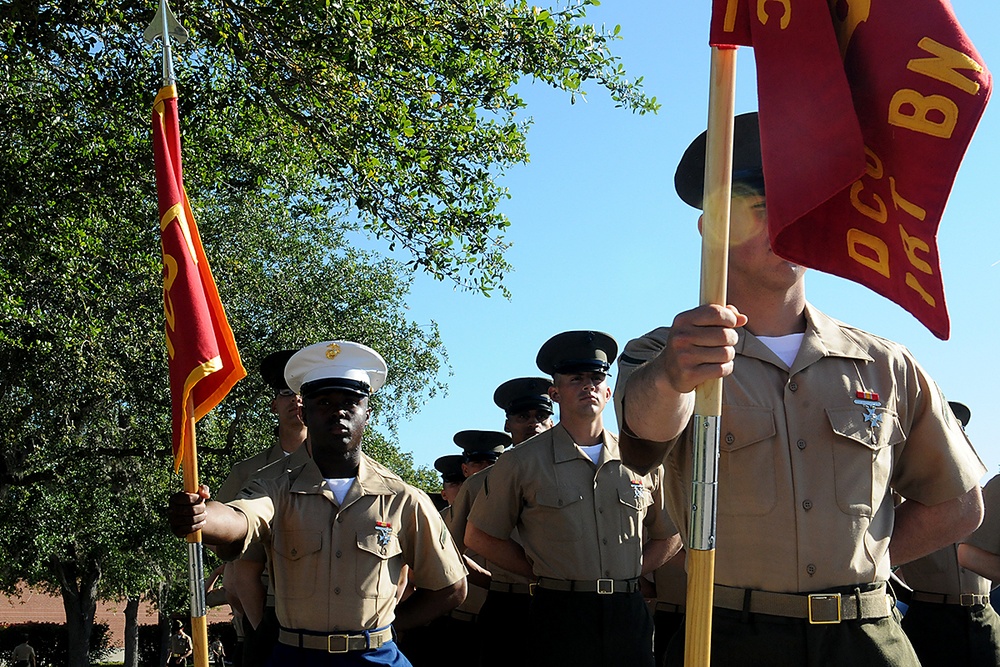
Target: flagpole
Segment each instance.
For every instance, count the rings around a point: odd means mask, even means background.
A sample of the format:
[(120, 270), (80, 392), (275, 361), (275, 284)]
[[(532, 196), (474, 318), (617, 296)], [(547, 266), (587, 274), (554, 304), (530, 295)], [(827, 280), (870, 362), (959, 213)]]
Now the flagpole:
[[(722, 406), (722, 377), (699, 385), (696, 389), (692, 486), (692, 509), (689, 523), (687, 564), (688, 574), (685, 638), (685, 667), (706, 667), (710, 664), (714, 583), (718, 461)], [(732, 172), (733, 128), (734, 124), (736, 47), (711, 47), (711, 66), (702, 229), (702, 255), (700, 303), (726, 305)]]
[[(190, 617), (195, 667), (208, 667), (207, 610), (205, 595), (205, 582), (202, 535), (200, 530), (193, 533), (186, 538), (188, 549), (188, 577), (190, 593)], [(176, 19), (165, 0), (160, 0), (157, 14), (144, 32), (145, 41), (151, 45), (156, 37), (160, 37), (162, 46), (162, 84), (165, 88), (175, 83), (170, 40), (172, 35), (179, 43), (185, 43), (189, 34)], [(198, 493), (199, 483), (197, 456), (194, 396), (189, 394), (186, 406), (187, 421), (184, 426), (190, 435), (189, 446), (184, 449), (182, 461), (184, 492), (189, 493)]]
[[(195, 667), (208, 667), (207, 610), (205, 595), (205, 580), (203, 556), (202, 534), (199, 530), (187, 536), (188, 550), (188, 576), (190, 591), (190, 610), (191, 632), (195, 662)], [(184, 488), (185, 493), (198, 493), (199, 483), (196, 437), (193, 396), (189, 396), (187, 406), (188, 421), (187, 425), (190, 435), (189, 446), (185, 449), (182, 461)]]

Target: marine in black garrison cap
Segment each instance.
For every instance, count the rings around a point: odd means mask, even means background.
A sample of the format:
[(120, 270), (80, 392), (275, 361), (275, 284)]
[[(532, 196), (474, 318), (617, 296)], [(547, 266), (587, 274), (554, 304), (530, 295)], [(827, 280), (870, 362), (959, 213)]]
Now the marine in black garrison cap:
[(554, 426), (552, 419), (554, 409), (552, 400), (548, 393), (553, 383), (548, 379), (539, 377), (521, 377), (506, 381), (495, 390), (493, 398), (495, 404), (503, 410), (506, 416), (504, 430), (511, 434), (512, 445), (517, 445), (529, 438)]

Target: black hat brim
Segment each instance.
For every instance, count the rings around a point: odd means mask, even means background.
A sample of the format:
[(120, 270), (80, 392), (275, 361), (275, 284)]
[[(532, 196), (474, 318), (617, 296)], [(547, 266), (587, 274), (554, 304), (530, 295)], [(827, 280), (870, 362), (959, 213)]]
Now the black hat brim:
[[(733, 182), (746, 182), (757, 187), (762, 193), (764, 184), (760, 140), (758, 115), (756, 111), (735, 116), (734, 121), (733, 154)], [(701, 209), (703, 203), (707, 140), (707, 131), (701, 133), (686, 149), (678, 165), (674, 179), (676, 192), (684, 202), (695, 208)]]

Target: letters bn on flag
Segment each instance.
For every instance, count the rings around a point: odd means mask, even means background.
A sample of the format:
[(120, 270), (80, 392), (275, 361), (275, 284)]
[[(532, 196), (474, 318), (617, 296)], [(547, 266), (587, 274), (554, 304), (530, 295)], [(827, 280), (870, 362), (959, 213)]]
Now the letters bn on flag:
[(183, 185), (176, 87), (166, 85), (159, 92), (154, 103), (152, 121), (153, 140), (164, 271), (164, 303), (172, 411), (174, 466), (176, 472), (194, 436), (189, 405), (193, 407), (194, 422), (204, 416), (225, 397), (238, 380), (246, 376), (231, 329), (226, 318)]
[(947, 0), (801, 0), (714, 0), (710, 40), (711, 45), (752, 45), (757, 66), (760, 129), (772, 250), (788, 260), (858, 282), (904, 307), (938, 337), (947, 340), (950, 330), (937, 247), (937, 231), (956, 173), (988, 100), (992, 83), (990, 73), (958, 22)]

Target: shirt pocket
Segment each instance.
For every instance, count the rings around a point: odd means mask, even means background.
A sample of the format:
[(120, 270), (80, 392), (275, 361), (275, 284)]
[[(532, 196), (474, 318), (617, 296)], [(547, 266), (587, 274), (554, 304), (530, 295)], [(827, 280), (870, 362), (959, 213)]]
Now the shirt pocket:
[(736, 406), (726, 405), (723, 409), (723, 417), (720, 436), (719, 483), (719, 514), (731, 516), (760, 516), (768, 514), (776, 505), (777, 499), (775, 442), (776, 430), (773, 410), (761, 407)]
[(319, 574), (323, 538), (322, 533), (315, 531), (277, 530), (274, 534), (273, 548), (274, 558), (273, 571), (275, 580), (275, 590), (280, 592), (281, 598), (296, 599), (312, 597), (317, 589), (317, 578)]
[(842, 512), (851, 515), (871, 517), (887, 493), (893, 466), (893, 446), (901, 444), (905, 439), (895, 411), (876, 406), (871, 413), (863, 405), (845, 408), (827, 409), (827, 415), (835, 435), (833, 449), (835, 488), (838, 506)]
[(581, 515), (583, 494), (571, 487), (565, 486), (559, 486), (551, 488), (541, 489), (537, 492), (535, 497), (540, 525), (544, 526), (544, 536), (546, 540), (563, 542), (579, 540), (581, 536), (583, 519)]
[[(359, 597), (369, 599), (386, 599), (394, 596), (402, 564), (402, 549), (396, 534), (390, 534), (387, 540), (383, 538), (381, 543), (379, 535), (357, 533), (358, 553), (356, 578)], [(415, 582), (418, 587), (419, 582)]]
[(642, 537), (642, 523), (648, 508), (653, 503), (650, 491), (643, 485), (633, 485), (631, 479), (623, 476), (618, 488), (618, 504), (620, 516), (620, 541), (624, 542)]

